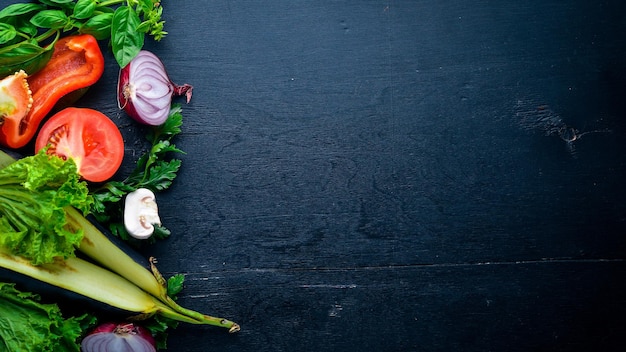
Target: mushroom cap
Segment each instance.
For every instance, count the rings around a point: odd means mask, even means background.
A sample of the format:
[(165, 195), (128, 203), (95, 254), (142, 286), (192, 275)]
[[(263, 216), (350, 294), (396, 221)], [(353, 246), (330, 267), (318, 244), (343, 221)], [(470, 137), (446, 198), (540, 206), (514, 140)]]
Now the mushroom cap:
[(140, 188), (126, 195), (124, 210), (124, 224), (126, 229), (131, 236), (138, 239), (148, 239), (154, 232), (154, 224), (161, 225), (160, 218), (158, 214), (158, 208), (155, 196), (151, 190), (144, 188)]

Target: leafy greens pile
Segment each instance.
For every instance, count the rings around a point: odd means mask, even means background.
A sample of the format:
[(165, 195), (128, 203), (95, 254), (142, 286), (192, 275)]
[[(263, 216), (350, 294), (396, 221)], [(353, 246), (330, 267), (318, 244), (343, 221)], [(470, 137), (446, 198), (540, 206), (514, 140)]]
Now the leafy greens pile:
[(56, 304), (41, 304), (38, 295), (18, 291), (13, 284), (0, 282), (0, 335), (0, 351), (43, 352), (72, 351), (79, 352), (78, 338), (82, 336), (84, 330), (96, 321), (93, 317), (86, 315), (64, 319), (59, 308)]
[(93, 201), (85, 182), (79, 179), (75, 163), (71, 160), (64, 160), (58, 157), (47, 155), (43, 149), (38, 154), (21, 159), (0, 170), (0, 221), (0, 245), (6, 247), (13, 253), (29, 259), (35, 265), (53, 262), (55, 257), (67, 258), (73, 256), (75, 247), (79, 245), (83, 235), (81, 229), (74, 229), (68, 222), (64, 208), (71, 206), (85, 213), (89, 210)]
[[(163, 30), (164, 22), (161, 18), (163, 9), (160, 1), (154, 0), (40, 0), (33, 3), (18, 3), (7, 6), (0, 11), (0, 76), (5, 76), (16, 71), (16, 67), (22, 67), (28, 72), (35, 72), (45, 64), (52, 54), (52, 45), (61, 35), (77, 33), (93, 35), (98, 40), (110, 39), (114, 56), (120, 67), (126, 66), (143, 47), (146, 34), (158, 41), (168, 33)], [(28, 69), (22, 63), (29, 62)]]

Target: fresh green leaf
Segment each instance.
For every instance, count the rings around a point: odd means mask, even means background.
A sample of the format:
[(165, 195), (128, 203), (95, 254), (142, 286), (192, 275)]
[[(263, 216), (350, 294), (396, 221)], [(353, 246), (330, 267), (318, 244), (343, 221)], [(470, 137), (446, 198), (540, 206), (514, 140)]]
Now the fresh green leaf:
[(155, 7), (155, 4), (153, 0), (138, 0), (137, 12), (138, 14), (145, 13), (151, 13)]
[(156, 315), (143, 323), (143, 326), (150, 331), (153, 336), (154, 336), (157, 350), (167, 350), (167, 329), (175, 329), (180, 323), (172, 319), (167, 318), (160, 315)]
[(73, 256), (75, 247), (79, 245), (83, 236), (82, 230), (73, 228), (66, 218), (65, 207), (74, 207), (86, 213), (90, 208), (94, 199), (89, 195), (86, 183), (80, 180), (75, 163), (70, 159), (64, 160), (55, 156), (49, 156), (42, 150), (38, 154), (21, 159), (0, 170), (0, 244), (9, 249), (13, 253), (27, 258), (35, 265), (53, 262), (57, 257), (66, 258)]
[(144, 21), (140, 23), (136, 30), (143, 33), (147, 33), (149, 32), (151, 27), (151, 23), (147, 21)]
[(172, 137), (180, 133), (181, 133), (182, 119), (183, 121), (182, 110), (180, 104), (173, 104), (170, 111), (168, 118), (163, 124), (154, 128), (148, 133), (147, 138), (150, 141), (154, 144), (160, 139), (168, 138), (167, 140)]
[(147, 180), (148, 183), (152, 184), (155, 189), (159, 191), (165, 190), (170, 187), (178, 172), (181, 166), (182, 161), (178, 159), (174, 159), (169, 161), (161, 161), (153, 166), (150, 170), (150, 176)]
[(167, 290), (168, 296), (173, 297), (171, 298), (176, 299), (176, 296), (182, 291), (185, 278), (186, 277), (182, 274), (175, 274), (167, 280)]
[(81, 26), (79, 31), (84, 34), (89, 34), (93, 35), (96, 39), (101, 40), (109, 38), (111, 34), (111, 27), (112, 23), (113, 15), (112, 13), (102, 13), (91, 18), (87, 21)]
[(144, 33), (137, 30), (141, 22), (139, 17), (133, 8), (126, 6), (119, 6), (116, 10), (113, 16), (112, 23), (112, 29), (111, 38), (113, 54), (120, 67), (125, 67), (139, 52), (142, 48), (144, 43)]
[(50, 59), (53, 53), (52, 46), (47, 48), (43, 48), (36, 44), (25, 42), (0, 49), (0, 76), (4, 77), (20, 70), (21, 69), (30, 74), (34, 73), (41, 69)]
[(73, 11), (73, 17), (77, 19), (86, 19), (91, 17), (94, 13), (98, 3), (94, 0), (78, 0), (75, 5)]
[(0, 19), (7, 18), (11, 18), (22, 15), (37, 11), (42, 11), (45, 7), (39, 4), (31, 3), (18, 3), (9, 5), (1, 10), (0, 11)]
[(161, 225), (156, 225), (155, 223), (153, 235), (149, 238), (154, 242), (157, 240), (160, 240), (165, 239), (171, 235), (171, 231), (165, 227)]
[(75, 0), (39, 0), (39, 2), (46, 4), (50, 6), (57, 6), (68, 7), (72, 5)]
[(95, 13), (99, 14), (104, 13), (108, 13), (112, 14), (115, 12), (115, 8), (106, 6), (101, 6), (99, 3), (95, 10)]
[(42, 28), (59, 29), (64, 28), (70, 21), (69, 17), (63, 11), (59, 10), (43, 10), (34, 15), (31, 19), (30, 22), (35, 25)]
[(181, 153), (183, 152), (179, 149), (173, 144), (168, 140), (161, 140), (154, 144), (152, 148), (151, 153), (156, 156), (171, 152), (176, 152)]
[[(158, 0), (47, 0), (39, 0), (36, 2), (11, 4), (0, 10), (0, 22), (13, 26), (15, 30), (5, 27), (0, 34), (0, 52), (13, 45), (26, 45), (34, 41), (38, 46), (45, 47), (43, 42), (49, 37), (48, 32), (42, 34), (42, 29), (52, 29), (65, 35), (70, 35), (78, 33), (91, 34), (99, 40), (111, 39), (111, 46), (114, 56), (120, 67), (127, 65), (143, 47), (146, 33), (158, 41), (168, 33), (163, 30), (165, 21), (161, 20), (163, 9)], [(21, 62), (12, 63), (10, 67), (0, 63), (0, 75), (5, 76), (12, 73), (16, 67), (40, 67), (24, 61), (34, 61), (32, 57), (24, 57)], [(35, 71), (26, 71), (32, 74)]]
[(38, 34), (38, 30), (37, 27), (28, 21), (23, 21), (19, 23), (18, 23), (16, 27), (16, 30), (30, 37), (34, 37)]
[(54, 304), (41, 304), (39, 295), (18, 291), (12, 283), (0, 283), (0, 351), (41, 352), (80, 351), (79, 338), (90, 325), (94, 324), (96, 320), (94, 316), (84, 315), (78, 317), (64, 318), (59, 307)]
[(14, 39), (17, 35), (17, 32), (14, 26), (8, 24), (2, 23), (0, 23), (0, 44), (3, 44), (9, 42)]

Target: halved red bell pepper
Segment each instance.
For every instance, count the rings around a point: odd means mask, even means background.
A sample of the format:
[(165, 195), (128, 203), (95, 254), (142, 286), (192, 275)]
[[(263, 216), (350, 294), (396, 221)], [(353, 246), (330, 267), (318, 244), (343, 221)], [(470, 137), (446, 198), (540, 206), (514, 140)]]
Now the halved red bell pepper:
[(13, 148), (19, 148), (25, 146), (34, 136), (43, 120), (59, 100), (70, 93), (89, 87), (99, 80), (104, 70), (104, 59), (96, 39), (92, 35), (84, 34), (71, 36), (59, 39), (55, 45), (53, 55), (47, 64), (40, 70), (27, 78), (28, 84), (32, 93), (33, 103), (29, 113), (22, 118), (4, 118), (1, 123), (0, 130), (0, 144)]

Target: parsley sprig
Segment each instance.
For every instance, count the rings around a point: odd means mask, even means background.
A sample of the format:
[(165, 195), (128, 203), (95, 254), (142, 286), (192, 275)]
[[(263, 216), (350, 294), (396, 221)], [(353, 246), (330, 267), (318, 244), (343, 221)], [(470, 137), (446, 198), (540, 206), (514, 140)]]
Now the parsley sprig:
[(23, 69), (31, 75), (48, 62), (53, 44), (61, 35), (72, 34), (91, 34), (99, 40), (110, 39), (113, 54), (120, 67), (126, 66), (143, 47), (145, 36), (150, 34), (157, 42), (166, 35), (162, 18), (163, 9), (159, 0), (39, 0), (35, 2), (18, 3), (9, 5), (0, 10), (0, 76), (5, 76), (14, 72), (18, 69)]
[[(123, 225), (123, 210), (121, 202), (125, 195), (140, 188), (147, 188), (155, 192), (162, 191), (170, 187), (180, 168), (182, 160), (169, 157), (171, 153), (185, 153), (172, 143), (172, 139), (181, 132), (183, 116), (180, 104), (172, 104), (168, 118), (165, 123), (159, 126), (151, 127), (146, 137), (150, 144), (150, 148), (138, 159), (135, 168), (123, 181), (109, 181), (97, 189), (92, 191), (94, 202), (91, 212), (99, 222), (108, 224), (112, 233), (127, 241), (134, 240), (127, 232)], [(151, 240), (166, 238), (171, 233), (164, 226), (156, 227)]]

